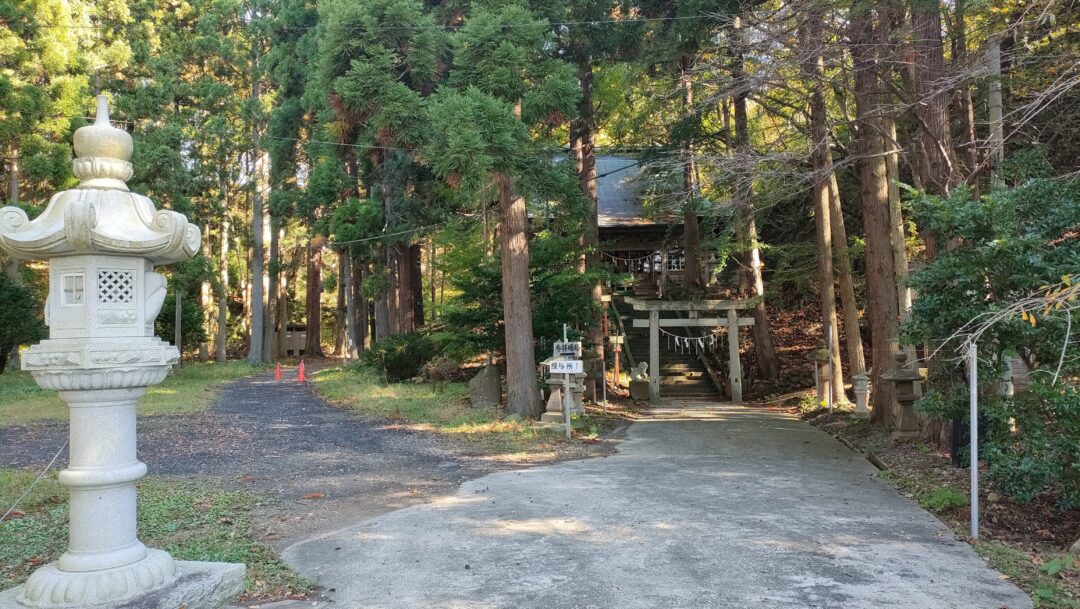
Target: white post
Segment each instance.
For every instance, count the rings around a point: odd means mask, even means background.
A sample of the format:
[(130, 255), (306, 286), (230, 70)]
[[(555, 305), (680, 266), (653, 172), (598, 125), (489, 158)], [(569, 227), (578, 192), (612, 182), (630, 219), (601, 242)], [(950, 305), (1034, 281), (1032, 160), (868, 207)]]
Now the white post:
[(571, 375), (567, 373), (563, 375), (563, 394), (562, 396), (566, 438), (569, 440), (571, 437), (571, 416), (570, 411), (573, 405), (573, 400), (571, 384)]
[(969, 353), (969, 401), (970, 409), (969, 413), (970, 457), (970, 535), (973, 540), (977, 540), (979, 535), (979, 506), (978, 465), (978, 407), (977, 345), (973, 343)]
[(727, 330), (729, 357), (729, 380), (731, 391), (731, 399), (733, 403), (742, 403), (741, 368), (741, 364), (739, 354), (739, 347), (738, 314), (734, 309), (728, 309), (727, 316), (728, 323)]
[(660, 381), (659, 370), (660, 366), (659, 347), (659, 310), (649, 310), (649, 383), (650, 401), (654, 403), (658, 402), (660, 398)]

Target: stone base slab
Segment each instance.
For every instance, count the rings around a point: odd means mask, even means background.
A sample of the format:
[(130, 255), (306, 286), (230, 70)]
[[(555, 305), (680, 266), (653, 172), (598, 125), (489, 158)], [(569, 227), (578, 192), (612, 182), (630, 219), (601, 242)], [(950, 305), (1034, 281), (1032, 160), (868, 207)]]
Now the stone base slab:
[(551, 412), (549, 411), (542, 413), (540, 420), (541, 424), (557, 424), (561, 425), (565, 424), (565, 415), (561, 412)]
[[(174, 583), (142, 596), (111, 604), (86, 606), (85, 609), (219, 609), (229, 603), (233, 597), (243, 591), (245, 568), (243, 564), (211, 562), (177, 561), (178, 575)], [(0, 593), (0, 609), (29, 609), (26, 605), (16, 602), (21, 586)]]

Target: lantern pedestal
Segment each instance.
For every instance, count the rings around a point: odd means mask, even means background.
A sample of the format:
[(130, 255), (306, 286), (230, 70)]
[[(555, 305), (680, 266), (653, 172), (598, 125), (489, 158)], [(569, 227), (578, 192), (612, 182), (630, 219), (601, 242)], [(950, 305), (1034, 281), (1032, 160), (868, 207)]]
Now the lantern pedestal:
[(179, 351), (153, 335), (153, 325), (166, 295), (166, 279), (153, 268), (189, 258), (199, 250), (201, 232), (179, 213), (156, 209), (148, 198), (129, 191), (124, 181), (132, 176), (130, 135), (110, 125), (105, 97), (99, 97), (96, 123), (75, 131), (73, 172), (81, 179), (79, 187), (55, 194), (44, 211), (31, 221), (22, 208), (0, 207), (0, 248), (15, 258), (49, 260), (49, 291), (44, 314), (50, 338), (25, 350), (21, 362), (42, 388), (57, 391), (70, 410), (69, 467), (61, 472), (58, 480), (70, 490), (69, 545), (57, 561), (35, 570), (24, 585), (0, 594), (0, 609), (177, 609), (216, 609), (243, 589), (244, 565), (176, 562), (166, 551), (147, 549), (137, 537), (136, 484), (148, 469), (136, 456), (136, 403), (149, 386), (162, 382), (179, 358)]

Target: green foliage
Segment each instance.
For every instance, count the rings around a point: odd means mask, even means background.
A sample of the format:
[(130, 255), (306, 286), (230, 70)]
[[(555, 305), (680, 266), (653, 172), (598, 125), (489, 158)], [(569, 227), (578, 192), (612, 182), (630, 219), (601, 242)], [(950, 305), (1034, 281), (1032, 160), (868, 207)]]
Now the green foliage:
[[(1009, 183), (976, 200), (967, 189), (960, 189), (948, 198), (921, 196), (912, 203), (924, 228), (949, 237), (952, 244), (910, 282), (919, 293), (910, 323), (904, 325), (905, 342), (941, 344), (972, 320), (984, 318), (1018, 301), (1040, 293), (1080, 268), (1080, 244), (1073, 233), (1080, 210), (1080, 181), (1046, 179), (1047, 164), (1036, 151), (1015, 155), (1002, 171)], [(1046, 491), (1055, 494), (1063, 508), (1080, 506), (1080, 414), (1080, 400), (1075, 375), (1080, 369), (1080, 355), (1064, 310), (1040, 312), (1037, 324), (1018, 315), (1007, 317), (987, 329), (979, 341), (981, 393), (980, 406), (988, 421), (986, 456), (992, 477), (1017, 499), (1025, 502)], [(925, 397), (917, 404), (920, 409), (939, 417), (966, 418), (968, 393), (962, 368), (951, 356), (953, 343), (945, 343)], [(1000, 397), (990, 386), (1004, 371), (1004, 357), (1020, 357), (1031, 370), (1031, 385), (1011, 398)]]
[[(437, 339), (450, 355), (462, 359), (481, 353), (499, 351), (503, 347), (502, 307), (499, 297), (502, 289), (501, 262), (498, 254), (488, 255), (475, 238), (476, 227), (468, 228), (447, 250), (442, 263), (455, 294), (443, 312)], [(577, 236), (545, 230), (535, 234), (530, 242), (530, 288), (533, 312), (533, 332), (538, 339), (537, 356), (543, 358), (550, 355), (550, 347), (544, 348), (539, 339), (546, 338), (549, 342), (562, 336), (562, 324), (567, 323), (575, 334), (582, 334), (594, 320), (595, 308), (589, 290), (602, 275), (578, 272), (576, 268), (578, 255)]]
[(425, 365), (437, 355), (439, 350), (434, 340), (425, 333), (414, 332), (389, 337), (372, 345), (361, 357), (360, 364), (378, 374), (387, 382), (397, 382), (415, 377), (421, 374)]
[(1047, 490), (1055, 495), (1062, 510), (1080, 507), (1080, 387), (1070, 382), (1051, 383), (1047, 377), (1040, 375), (1034, 378), (1032, 384), (1012, 398), (992, 401), (985, 411), (990, 421), (989, 441), (984, 453), (990, 465), (989, 475), (1020, 501), (1028, 501)]
[(21, 346), (44, 338), (47, 334), (43, 321), (38, 315), (42, 308), (28, 289), (12, 280), (6, 273), (0, 273), (0, 374), (5, 371), (10, 356)]
[[(203, 320), (203, 313), (197, 299), (190, 294), (186, 293), (181, 296), (181, 336), (182, 344), (178, 346), (182, 351), (196, 346), (207, 339)], [(155, 323), (155, 333), (164, 340), (171, 342), (175, 341), (176, 303), (176, 296), (175, 291), (170, 291), (166, 297), (161, 310)]]
[(967, 506), (969, 502), (967, 495), (948, 487), (940, 487), (928, 493), (921, 495), (918, 499), (919, 504), (924, 508), (936, 512), (944, 512), (953, 509)]

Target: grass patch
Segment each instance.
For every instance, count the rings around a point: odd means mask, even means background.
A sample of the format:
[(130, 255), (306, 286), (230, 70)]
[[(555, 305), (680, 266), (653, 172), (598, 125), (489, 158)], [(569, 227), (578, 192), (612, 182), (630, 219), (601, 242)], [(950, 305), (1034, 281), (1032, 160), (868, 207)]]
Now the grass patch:
[[(261, 369), (241, 360), (224, 363), (187, 363), (175, 370), (159, 385), (150, 387), (138, 404), (138, 415), (183, 414), (204, 410), (212, 404), (217, 388), (225, 382), (256, 373)], [(64, 420), (67, 416), (67, 409), (55, 392), (40, 389), (28, 372), (10, 370), (0, 375), (0, 425), (15, 425), (54, 420)]]
[(386, 420), (415, 429), (442, 434), (467, 443), (472, 450), (480, 454), (499, 454), (524, 455), (552, 450), (561, 440), (559, 432), (508, 416), (499, 408), (475, 408), (467, 403), (467, 389), (465, 383), (449, 383), (440, 392), (433, 385), (410, 382), (385, 384), (370, 372), (354, 368), (332, 368), (319, 372), (313, 379), (313, 386), (322, 397), (335, 405), (355, 411), (367, 417)]
[[(229, 490), (216, 483), (179, 481), (150, 477), (140, 483), (138, 521), (140, 539), (149, 546), (165, 549), (179, 560), (242, 562), (247, 565), (245, 598), (263, 600), (302, 597), (314, 587), (282, 563), (268, 545), (258, 540), (251, 518), (251, 511), (262, 504), (263, 499), (249, 492)], [(0, 590), (22, 583), (37, 567), (56, 559), (67, 545), (67, 492), (52, 475), (43, 479), (20, 507), (16, 517), (0, 524)], [(34, 479), (35, 474), (24, 470), (0, 469), (0, 505), (6, 510)]]
[(943, 512), (956, 508), (967, 507), (969, 504), (969, 499), (967, 495), (954, 489), (947, 487), (940, 487), (932, 491), (918, 496), (918, 504), (925, 509), (936, 512)]
[(1031, 555), (1002, 543), (981, 541), (974, 544), (975, 551), (987, 560), (991, 566), (1007, 576), (1031, 594), (1035, 607), (1051, 609), (1074, 609), (1080, 607), (1080, 601), (1076, 600), (1065, 587), (1063, 578), (1067, 576), (1076, 576), (1078, 572), (1076, 559), (1073, 555), (1058, 553), (1039, 555), (1037, 560)]

